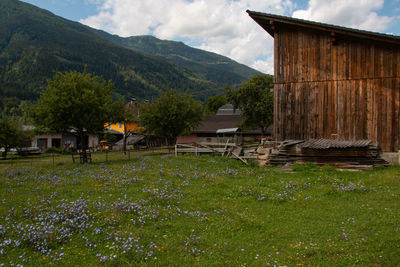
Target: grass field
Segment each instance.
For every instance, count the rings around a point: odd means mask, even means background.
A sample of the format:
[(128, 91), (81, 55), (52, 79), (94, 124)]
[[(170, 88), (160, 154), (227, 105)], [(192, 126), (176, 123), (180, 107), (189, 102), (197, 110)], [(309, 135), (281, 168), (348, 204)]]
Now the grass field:
[(0, 166), (0, 266), (36, 265), (79, 266), (109, 265), (142, 266), (392, 266), (400, 266), (400, 167), (382, 168), (360, 172), (341, 172), (329, 167), (320, 168), (313, 165), (296, 166), (292, 172), (279, 172), (270, 167), (261, 168), (248, 166), (228, 158), (205, 156), (135, 156), (131, 159), (86, 165), (80, 165), (68, 163), (12, 167), (8, 165)]
[[(48, 167), (52, 165), (54, 166), (58, 166), (66, 164), (70, 164), (73, 162), (71, 154), (49, 153), (43, 153), (45, 154), (26, 156), (21, 156), (10, 154), (8, 154), (7, 159), (0, 159), (0, 168), (11, 167), (15, 168), (32, 167), (37, 167), (39, 166)], [(154, 149), (150, 150), (142, 150), (128, 151), (124, 153), (120, 151), (101, 151), (91, 152), (92, 163), (109, 163), (115, 161), (131, 160), (138, 156), (142, 156), (161, 155), (170, 153), (168, 149)], [(75, 156), (76, 163), (79, 163), (79, 156), (77, 153)]]

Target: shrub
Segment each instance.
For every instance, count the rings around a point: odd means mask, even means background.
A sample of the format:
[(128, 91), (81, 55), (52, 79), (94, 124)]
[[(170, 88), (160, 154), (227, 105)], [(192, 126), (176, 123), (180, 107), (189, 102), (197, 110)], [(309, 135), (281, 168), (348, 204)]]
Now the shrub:
[(46, 151), (43, 152), (48, 153), (56, 153), (60, 154), (63, 153), (63, 149), (61, 148), (54, 147), (50, 147), (44, 150)]

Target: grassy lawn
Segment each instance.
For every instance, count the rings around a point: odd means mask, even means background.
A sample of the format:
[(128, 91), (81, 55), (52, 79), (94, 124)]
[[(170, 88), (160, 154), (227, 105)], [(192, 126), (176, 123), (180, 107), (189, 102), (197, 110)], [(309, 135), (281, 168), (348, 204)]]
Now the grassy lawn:
[[(72, 163), (72, 154), (46, 153), (41, 155), (25, 156), (26, 157), (10, 154), (8, 155), (6, 160), (0, 158), (0, 168), (12, 167), (15, 168), (30, 167), (34, 166), (36, 167), (40, 166), (45, 167), (54, 166), (58, 166)], [(131, 160), (138, 156), (160, 155), (164, 154), (168, 154), (168, 149), (154, 149), (156, 150), (137, 151), (128, 151), (125, 153), (118, 151), (107, 151), (109, 152), (101, 151), (91, 152), (92, 163), (107, 163), (115, 161)], [(79, 163), (79, 157), (76, 153), (76, 163)]]
[(0, 266), (32, 265), (83, 266), (89, 265), (164, 266), (245, 266), (400, 266), (400, 167), (382, 168), (360, 172), (343, 172), (327, 167), (319, 168), (313, 165), (296, 166), (294, 172), (279, 172), (270, 167), (261, 168), (248, 166), (228, 158), (205, 156), (141, 156), (134, 154), (131, 159), (86, 165), (80, 165), (68, 163), (18, 166), (0, 165)]

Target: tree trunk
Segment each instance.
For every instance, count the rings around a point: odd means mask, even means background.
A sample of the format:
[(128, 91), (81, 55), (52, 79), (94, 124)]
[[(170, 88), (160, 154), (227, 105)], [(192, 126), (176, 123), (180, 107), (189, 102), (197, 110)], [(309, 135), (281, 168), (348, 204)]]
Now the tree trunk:
[(126, 153), (126, 136), (124, 132), (123, 141), (123, 145), (122, 150), (125, 155)]
[(6, 159), (8, 150), (8, 146), (6, 145), (4, 148), (4, 152), (3, 150), (2, 155), (3, 159)]
[(177, 137), (173, 136), (167, 138), (168, 146), (172, 146), (176, 144)]
[(85, 135), (84, 133), (80, 133), (79, 135), (80, 139), (82, 152), (81, 151), (82, 155), (81, 153), (82, 162), (80, 162), (84, 164), (88, 162), (87, 155), (87, 151), (86, 153), (87, 148), (86, 144)]
[(124, 128), (123, 141), (123, 145), (122, 150), (125, 155), (126, 153), (126, 144), (128, 132), (127, 131), (127, 126), (125, 122), (124, 123)]
[(263, 137), (264, 136), (266, 135), (265, 131), (265, 127), (264, 126), (260, 126), (261, 132)]

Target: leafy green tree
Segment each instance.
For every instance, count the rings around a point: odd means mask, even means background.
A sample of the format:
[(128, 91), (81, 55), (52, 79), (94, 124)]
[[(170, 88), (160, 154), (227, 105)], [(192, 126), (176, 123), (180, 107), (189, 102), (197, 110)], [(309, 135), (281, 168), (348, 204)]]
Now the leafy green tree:
[(238, 108), (241, 110), (242, 119), (241, 127), (249, 129), (259, 127), (264, 135), (268, 126), (272, 124), (273, 120), (273, 94), (270, 89), (273, 88), (273, 75), (257, 74), (247, 81), (238, 89), (227, 89), (227, 100), (232, 103), (235, 109)]
[(82, 73), (71, 71), (63, 73), (57, 72), (51, 80), (48, 80), (48, 84), (37, 103), (32, 110), (32, 116), (36, 125), (47, 129), (53, 132), (75, 134), (80, 141), (83, 155), (83, 162), (87, 163), (87, 156), (86, 152), (87, 146), (85, 139), (88, 134), (99, 134), (103, 132), (105, 123), (115, 119), (117, 114), (113, 111), (120, 107), (113, 102), (112, 96), (113, 88), (111, 81), (107, 82), (101, 77), (90, 74), (85, 71)]
[(208, 115), (209, 114), (216, 114), (216, 113), (220, 107), (226, 104), (227, 102), (226, 96), (222, 95), (218, 95), (210, 97), (207, 100), (207, 102), (204, 113)]
[(113, 142), (117, 141), (117, 137), (113, 134), (109, 132), (105, 132), (107, 133), (104, 133), (103, 138), (106, 142), (111, 143), (115, 143)]
[(0, 148), (3, 148), (2, 157), (5, 159), (10, 148), (20, 148), (26, 146), (29, 139), (29, 135), (23, 131), (21, 126), (15, 123), (15, 121), (8, 117), (4, 117), (0, 119)]
[(141, 122), (145, 129), (149, 132), (166, 139), (169, 145), (175, 144), (178, 136), (187, 132), (194, 127), (198, 125), (201, 120), (201, 114), (202, 106), (200, 102), (194, 100), (190, 94), (180, 94), (175, 90), (169, 89), (162, 93), (158, 99), (153, 103), (144, 105), (141, 111), (141, 117), (140, 115)]
[(118, 102), (116, 109), (115, 107), (117, 118), (116, 116), (115, 121), (117, 121), (121, 123), (123, 123), (124, 127), (123, 138), (123, 143), (122, 150), (126, 155), (126, 148), (127, 138), (133, 133), (128, 130), (128, 124), (132, 122), (138, 121), (139, 117), (138, 111), (138, 107), (136, 107), (134, 102), (130, 102), (124, 106), (123, 102)]

